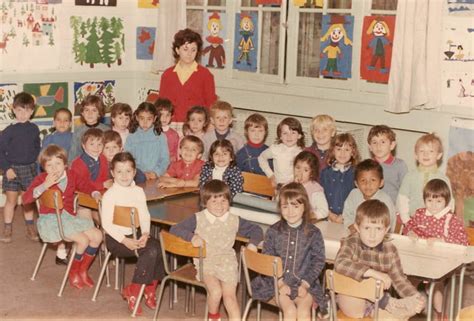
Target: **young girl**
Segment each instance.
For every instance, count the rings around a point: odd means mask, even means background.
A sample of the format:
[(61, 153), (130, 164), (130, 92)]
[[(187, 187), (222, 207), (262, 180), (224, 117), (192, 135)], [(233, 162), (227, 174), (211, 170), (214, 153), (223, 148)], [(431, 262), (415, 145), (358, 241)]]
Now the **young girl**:
[[(123, 289), (122, 295), (128, 302), (128, 308), (133, 311), (142, 284), (146, 284), (144, 293), (146, 306), (152, 309), (156, 309), (156, 287), (164, 276), (164, 270), (159, 241), (150, 237), (150, 216), (147, 205), (145, 193), (142, 188), (135, 185), (134, 178), (136, 171), (136, 165), (133, 156), (127, 152), (122, 152), (115, 155), (111, 163), (111, 173), (114, 179), (114, 185), (104, 194), (102, 202), (102, 224), (106, 234), (106, 244), (109, 251), (117, 257), (135, 257), (135, 249), (139, 255), (131, 284)], [(113, 224), (114, 210), (115, 206), (135, 207), (138, 213), (140, 226), (137, 233), (137, 241), (132, 240), (132, 229)], [(136, 314), (141, 314), (141, 307), (139, 307)]]
[(359, 162), (360, 158), (356, 143), (352, 135), (348, 133), (343, 133), (335, 136), (332, 141), (328, 157), (328, 166), (321, 172), (321, 184), (324, 190), (329, 207), (329, 221), (336, 222), (342, 224), (343, 220), (342, 215), (343, 209), (343, 205), (350, 192), (354, 187), (354, 166)]
[[(275, 187), (279, 184), (285, 184), (293, 181), (293, 161), (297, 154), (302, 151), (305, 146), (305, 139), (301, 124), (296, 118), (288, 117), (281, 121), (277, 128), (277, 141), (259, 155), (258, 160), (259, 164), (266, 176), (270, 178), (274, 187)], [(273, 163), (274, 171), (270, 168), (269, 159), (273, 159)]]
[(170, 163), (176, 161), (178, 157), (179, 135), (173, 128), (170, 128), (170, 124), (174, 113), (174, 108), (170, 100), (163, 98), (158, 98), (154, 104), (158, 113), (162, 129), (163, 134), (166, 136), (170, 159)]
[[(22, 198), (24, 204), (32, 203), (44, 193), (47, 189), (57, 190), (62, 193), (63, 209), (61, 216), (65, 237), (76, 243), (76, 254), (69, 275), (69, 281), (71, 286), (81, 289), (85, 285), (92, 288), (94, 284), (87, 272), (94, 259), (98, 247), (102, 240), (102, 234), (94, 225), (93, 220), (77, 216), (74, 210), (74, 203), (75, 193), (79, 191), (90, 194), (97, 199), (100, 197), (100, 193), (94, 189), (88, 179), (78, 176), (70, 170), (66, 170), (67, 164), (67, 152), (59, 146), (52, 144), (45, 148), (41, 153), (39, 157), (40, 164), (45, 171), (37, 176), (24, 194)], [(38, 210), (39, 216), (37, 224), (39, 233), (43, 241), (52, 243), (61, 241), (61, 238), (54, 208), (48, 208), (42, 205)]]
[(112, 130), (120, 134), (121, 139), (123, 144), (125, 143), (127, 138), (129, 134), (129, 128), (132, 117), (133, 112), (130, 105), (123, 103), (115, 103), (111, 108), (111, 114), (110, 119), (111, 117)]
[(134, 112), (133, 120), (130, 126), (130, 133), (125, 144), (125, 150), (130, 152), (136, 160), (137, 166), (140, 170), (144, 172), (147, 179), (155, 179), (164, 174), (169, 164), (169, 155), (166, 137), (162, 134), (162, 130), (159, 116), (154, 105), (143, 101)]
[(74, 159), (82, 154), (82, 137), (85, 132), (90, 128), (97, 128), (103, 131), (110, 129), (107, 125), (101, 123), (100, 120), (104, 116), (105, 112), (105, 107), (100, 97), (95, 95), (89, 95), (75, 108), (79, 108), (81, 117), (82, 125), (75, 126), (73, 133), (71, 146), (68, 155), (68, 159), (71, 163)]
[(216, 179), (224, 181), (229, 187), (231, 192), (232, 198), (238, 193), (243, 192), (243, 177), (240, 170), (236, 165), (233, 147), (230, 141), (225, 139), (221, 140), (217, 140), (210, 146), (209, 159), (202, 168), (199, 181), (199, 186), (203, 187), (209, 180)]
[(208, 292), (208, 320), (213, 321), (220, 320), (219, 309), (221, 298), (223, 298), (229, 320), (240, 320), (240, 311), (236, 296), (236, 288), (238, 281), (238, 265), (235, 252), (233, 248), (237, 234), (251, 239), (247, 247), (255, 252), (263, 237), (262, 229), (258, 226), (229, 212), (231, 197), (229, 187), (223, 182), (219, 180), (211, 180), (204, 185), (200, 193), (201, 204), (206, 209), (171, 227), (170, 232), (190, 242), (196, 247), (206, 245), (206, 254), (203, 267), (203, 281), (206, 285)]
[(328, 215), (328, 205), (322, 186), (318, 183), (319, 173), (319, 167), (318, 160), (314, 154), (308, 151), (303, 151), (297, 155), (294, 161), (294, 176), (295, 182), (302, 184), (305, 188), (312, 207), (313, 213), (316, 219), (325, 219)]
[(193, 106), (187, 113), (185, 122), (183, 126), (183, 133), (185, 136), (192, 135), (196, 136), (202, 140), (204, 136), (208, 129), (210, 123), (210, 119), (208, 110), (204, 107), (200, 106)]
[[(316, 301), (322, 314), (327, 314), (324, 292), (319, 281), (319, 276), (325, 264), (325, 252), (324, 241), (318, 228), (309, 222), (312, 209), (304, 187), (299, 183), (293, 182), (281, 187), (278, 199), (278, 207), (282, 217), (280, 221), (272, 225), (266, 232), (262, 253), (280, 257), (283, 263), (283, 277), (278, 280), (279, 297), (284, 320), (310, 320), (312, 304)], [(252, 287), (254, 298), (266, 301), (274, 296), (274, 286), (272, 278), (259, 276), (252, 281)]]

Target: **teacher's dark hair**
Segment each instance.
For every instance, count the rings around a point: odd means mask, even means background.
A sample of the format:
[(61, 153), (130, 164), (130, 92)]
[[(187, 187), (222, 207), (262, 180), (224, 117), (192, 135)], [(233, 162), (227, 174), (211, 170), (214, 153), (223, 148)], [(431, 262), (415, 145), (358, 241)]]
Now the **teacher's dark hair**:
[(174, 41), (172, 47), (172, 51), (176, 62), (180, 61), (179, 60), (179, 56), (175, 50), (180, 47), (186, 43), (196, 43), (197, 47), (197, 53), (195, 59), (196, 63), (200, 61), (201, 54), (203, 43), (202, 39), (200, 34), (188, 28), (186, 28), (177, 32), (174, 36)]

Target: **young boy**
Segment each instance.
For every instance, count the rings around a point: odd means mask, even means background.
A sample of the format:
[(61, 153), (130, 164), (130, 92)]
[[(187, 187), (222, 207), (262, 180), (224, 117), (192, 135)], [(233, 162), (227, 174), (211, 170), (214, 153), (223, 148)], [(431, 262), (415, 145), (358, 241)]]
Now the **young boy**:
[(216, 101), (211, 107), (210, 111), (211, 119), (211, 123), (214, 127), (214, 130), (211, 130), (206, 133), (203, 138), (204, 148), (204, 152), (203, 159), (207, 161), (210, 147), (214, 141), (219, 140), (226, 139), (230, 141), (233, 146), (234, 151), (238, 151), (243, 147), (244, 143), (244, 139), (240, 134), (233, 132), (231, 128), (233, 119), (233, 109), (231, 105), (227, 102), (223, 101)]
[(393, 203), (395, 204), (402, 181), (408, 170), (406, 163), (402, 160), (393, 156), (393, 152), (396, 146), (396, 134), (392, 129), (385, 125), (376, 125), (371, 128), (368, 135), (367, 141), (369, 145), (369, 149), (376, 161), (379, 162), (383, 169), (384, 181), (383, 191), (391, 197)]
[(120, 134), (122, 144), (124, 144), (129, 134), (129, 127), (133, 112), (131, 106), (125, 103), (115, 103), (111, 108), (111, 120), (112, 130)]
[(249, 116), (245, 121), (244, 125), (245, 135), (247, 142), (236, 154), (236, 162), (241, 171), (254, 173), (261, 175), (265, 175), (258, 162), (258, 158), (262, 152), (266, 150), (269, 147), (264, 143), (268, 135), (268, 121), (261, 115), (256, 113)]
[(343, 214), (343, 222), (345, 227), (354, 232), (353, 225), (356, 215), (356, 210), (359, 205), (366, 200), (375, 199), (382, 201), (389, 208), (391, 230), (393, 231), (396, 221), (396, 214), (395, 207), (389, 195), (380, 189), (384, 184), (384, 175), (382, 167), (377, 161), (371, 159), (367, 159), (356, 165), (354, 175), (356, 188), (351, 191), (344, 203)]
[[(417, 169), (408, 172), (405, 176), (400, 187), (396, 205), (402, 222), (406, 223), (418, 208), (424, 207), (423, 198), (423, 191), (424, 187), (429, 180), (436, 178), (444, 180), (448, 185), (451, 191), (450, 182), (446, 175), (440, 172), (438, 168), (438, 163), (441, 159), (443, 155), (443, 146), (440, 138), (434, 134), (425, 134), (418, 139), (415, 145), (415, 158), (418, 164)], [(451, 199), (449, 206), (453, 209), (455, 205)]]
[(181, 158), (182, 159), (172, 162), (167, 171), (159, 180), (158, 187), (197, 187), (199, 184), (199, 179), (202, 167), (205, 162), (200, 159), (203, 152), (204, 146), (201, 140), (195, 136), (190, 135), (184, 137), (181, 141), (179, 150)]
[(71, 130), (72, 120), (72, 114), (70, 110), (66, 108), (60, 108), (55, 111), (53, 117), (53, 122), (54, 132), (44, 137), (42, 144), (42, 151), (48, 146), (52, 144), (58, 145), (67, 151), (70, 149), (72, 140), (72, 134)]
[(324, 115), (318, 115), (312, 119), (311, 128), (310, 128), (314, 142), (311, 146), (304, 149), (314, 154), (318, 158), (319, 164), (319, 173), (321, 174), (322, 170), (328, 166), (327, 159), (328, 155), (328, 151), (331, 145), (331, 140), (336, 134), (336, 125), (335, 120), (331, 116), (323, 114)]
[[(341, 246), (335, 260), (334, 267), (335, 271), (358, 281), (371, 277), (383, 281), (384, 289), (388, 290), (392, 285), (402, 299), (394, 299), (387, 292), (379, 302), (379, 307), (393, 316), (407, 318), (419, 313), (424, 307), (425, 303), (424, 296), (418, 293), (416, 289), (408, 280), (403, 271), (397, 249), (391, 242), (384, 240), (390, 228), (390, 219), (388, 207), (380, 200), (366, 200), (357, 208), (354, 227), (356, 232), (341, 241)], [(371, 305), (366, 300), (347, 296), (338, 295), (338, 304), (342, 311), (349, 317), (360, 318), (371, 315)]]
[[(10, 243), (12, 239), (12, 223), (18, 196), (23, 194), (31, 183), (37, 173), (37, 166), (36, 161), (39, 154), (41, 145), (38, 126), (29, 121), (35, 109), (34, 97), (24, 91), (14, 96), (13, 103), (13, 110), (16, 119), (16, 123), (10, 125), (0, 134), (0, 167), (3, 172), (2, 188), (6, 195), (6, 202), (4, 208), (4, 228), (3, 235), (0, 239), (1, 242)], [(23, 207), (26, 226), (26, 234), (29, 239), (33, 241), (39, 240), (34, 223), (34, 204), (24, 204)]]
[(158, 98), (154, 104), (159, 115), (163, 133), (166, 135), (169, 153), (170, 159), (170, 163), (177, 160), (178, 155), (179, 135), (174, 129), (170, 128), (170, 124), (174, 113), (174, 109), (171, 101), (165, 98)]

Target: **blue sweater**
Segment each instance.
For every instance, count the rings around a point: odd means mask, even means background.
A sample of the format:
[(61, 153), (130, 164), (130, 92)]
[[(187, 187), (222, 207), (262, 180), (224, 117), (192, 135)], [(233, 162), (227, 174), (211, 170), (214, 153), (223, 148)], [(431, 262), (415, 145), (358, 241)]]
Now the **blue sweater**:
[(159, 176), (165, 173), (169, 164), (169, 154), (166, 136), (165, 134), (156, 135), (153, 128), (151, 128), (145, 131), (139, 127), (134, 133), (129, 134), (124, 147), (125, 150), (130, 152), (135, 158), (138, 168), (144, 172), (154, 172)]
[(334, 167), (329, 166), (322, 171), (320, 179), (326, 198), (328, 202), (329, 210), (334, 213), (339, 215), (342, 214), (345, 201), (352, 189), (355, 187), (354, 182), (354, 166), (349, 167), (346, 171), (342, 172), (333, 168)]
[(40, 151), (41, 145), (38, 126), (35, 124), (28, 121), (23, 123), (17, 123), (9, 125), (0, 135), (0, 168), (4, 171), (8, 170), (13, 165), (28, 165), (36, 162), (38, 156)]
[(69, 132), (60, 132), (56, 131), (44, 137), (42, 144), (42, 148), (40, 149), (44, 150), (47, 146), (53, 144), (57, 145), (65, 149), (67, 153), (70, 149), (72, 142), (72, 136), (73, 136), (72, 132), (68, 131)]

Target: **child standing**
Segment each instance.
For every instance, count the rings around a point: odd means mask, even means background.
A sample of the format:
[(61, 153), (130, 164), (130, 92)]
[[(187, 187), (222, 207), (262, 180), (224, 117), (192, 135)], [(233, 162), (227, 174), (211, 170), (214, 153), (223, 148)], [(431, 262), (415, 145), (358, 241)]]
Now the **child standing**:
[[(283, 312), (284, 320), (310, 320), (312, 304), (316, 301), (322, 314), (327, 314), (326, 304), (323, 289), (319, 281), (319, 276), (325, 265), (325, 250), (324, 241), (318, 228), (309, 222), (312, 208), (304, 187), (300, 184), (294, 182), (283, 186), (280, 191), (278, 202), (278, 207), (282, 217), (280, 221), (272, 225), (266, 232), (262, 253), (280, 257), (283, 264), (283, 275), (278, 281), (280, 306)], [(272, 278), (259, 276), (252, 281), (252, 290), (254, 298), (266, 301), (273, 297), (275, 292)]]
[[(405, 176), (400, 187), (396, 205), (403, 223), (407, 223), (410, 218), (414, 214), (416, 210), (424, 206), (423, 199), (423, 191), (424, 187), (429, 180), (437, 178), (445, 181), (451, 190), (449, 179), (438, 168), (438, 163), (441, 159), (443, 155), (443, 146), (440, 138), (434, 134), (425, 134), (418, 139), (415, 145), (415, 158), (418, 164), (417, 169), (409, 171)], [(449, 207), (454, 208), (453, 200), (450, 200)]]
[(125, 103), (115, 103), (111, 108), (111, 118), (112, 130), (120, 134), (121, 139), (123, 144), (125, 143), (127, 138), (129, 134), (129, 127), (133, 112), (131, 106)]
[(393, 156), (393, 152), (396, 146), (396, 134), (392, 129), (385, 125), (376, 125), (370, 129), (367, 140), (369, 145), (369, 149), (376, 161), (379, 162), (383, 169), (384, 184), (382, 190), (390, 196), (394, 204), (395, 204), (402, 181), (408, 170), (406, 163), (402, 160)]
[(204, 136), (208, 129), (210, 122), (208, 110), (204, 107), (200, 106), (194, 106), (187, 112), (186, 117), (185, 123), (183, 125), (183, 136), (192, 135), (196, 136), (202, 140)]
[(162, 126), (162, 132), (166, 135), (167, 139), (168, 148), (169, 152), (170, 162), (177, 160), (178, 153), (179, 137), (178, 133), (174, 129), (170, 128), (171, 119), (174, 113), (174, 109), (172, 104), (170, 100), (163, 98), (159, 98), (154, 104), (156, 108), (158, 114), (160, 118), (161, 128)]
[[(328, 166), (327, 157), (328, 159), (328, 152), (331, 145), (331, 140), (336, 134), (336, 125), (335, 120), (331, 116), (322, 114), (324, 115), (318, 115), (312, 119), (311, 127), (310, 129), (312, 134), (313, 140), (313, 144), (304, 150), (311, 152), (317, 157), (319, 164), (319, 169), (318, 173), (321, 174), (323, 169)], [(319, 182), (319, 175), (318, 180)]]
[(85, 132), (90, 128), (97, 128), (103, 131), (110, 129), (108, 126), (99, 122), (105, 113), (105, 107), (100, 97), (95, 95), (88, 95), (79, 105), (82, 124), (74, 128), (72, 139), (71, 147), (68, 153), (69, 162), (71, 162), (77, 157), (82, 154), (82, 137)]
[(125, 150), (130, 152), (134, 156), (138, 168), (143, 171), (147, 179), (155, 179), (164, 174), (169, 164), (169, 154), (166, 136), (162, 135), (162, 131), (158, 113), (154, 105), (150, 103), (144, 102), (139, 105), (134, 114), (130, 129), (130, 134), (125, 144)]
[(314, 154), (308, 151), (303, 151), (297, 155), (294, 161), (294, 176), (295, 182), (302, 184), (307, 192), (312, 209), (312, 214), (310, 218), (314, 218), (319, 220), (328, 217), (328, 205), (322, 186), (318, 183), (319, 171), (319, 167), (318, 160)]
[[(285, 184), (293, 181), (293, 162), (296, 155), (300, 153), (305, 146), (305, 139), (301, 124), (297, 119), (291, 117), (287, 117), (280, 122), (277, 128), (277, 142), (271, 145), (268, 149), (261, 153), (258, 159), (259, 164), (266, 176), (270, 178), (274, 187), (277, 187), (278, 184)], [(270, 167), (269, 159), (273, 159), (274, 172)]]
[[(133, 180), (135, 175), (136, 165), (133, 156), (126, 151), (115, 155), (111, 163), (111, 172), (114, 179), (114, 185), (103, 195), (102, 206), (102, 224), (106, 234), (106, 240), (107, 249), (114, 255), (118, 257), (135, 257), (135, 250), (138, 250), (138, 257), (132, 283), (123, 289), (122, 295), (128, 302), (128, 308), (133, 311), (142, 284), (146, 284), (144, 293), (146, 306), (152, 309), (156, 309), (156, 287), (164, 276), (163, 259), (161, 253), (159, 241), (150, 236), (150, 216), (147, 205), (145, 193), (141, 187), (136, 186)], [(137, 232), (137, 241), (132, 239), (132, 229), (114, 224), (114, 206), (123, 206), (136, 208), (139, 219), (140, 227)], [(141, 314), (141, 307), (139, 307), (136, 314)]]
[(243, 177), (240, 170), (235, 163), (235, 156), (232, 144), (228, 140), (224, 139), (222, 140), (216, 140), (211, 146), (209, 154), (209, 159), (202, 168), (199, 183), (200, 187), (204, 186), (208, 181), (215, 179), (221, 180), (229, 186), (232, 198), (238, 193), (242, 192), (243, 188)]
[[(390, 218), (387, 206), (379, 200), (366, 200), (357, 209), (354, 227), (356, 232), (341, 241), (341, 246), (335, 260), (334, 267), (335, 271), (358, 281), (371, 277), (382, 281), (385, 291), (393, 286), (402, 299), (396, 299), (386, 293), (379, 303), (379, 307), (394, 316), (408, 318), (420, 312), (425, 307), (425, 299), (409, 281), (403, 272), (399, 255), (395, 245), (384, 239), (390, 228)], [(358, 318), (369, 316), (374, 305), (363, 299), (340, 295), (338, 295), (338, 304), (341, 310), (349, 317)]]
[(72, 114), (70, 110), (66, 108), (60, 108), (55, 111), (53, 117), (53, 122), (54, 132), (44, 137), (42, 144), (42, 151), (49, 145), (54, 144), (59, 146), (67, 151), (70, 149), (72, 141), (72, 134), (71, 130), (72, 120)]
[(234, 151), (240, 150), (244, 144), (244, 140), (242, 136), (232, 130), (233, 114), (233, 110), (232, 106), (228, 102), (222, 101), (217, 101), (211, 105), (210, 114), (211, 123), (214, 127), (214, 129), (206, 133), (202, 139), (204, 144), (205, 150), (203, 157), (204, 159), (208, 158), (210, 146), (217, 140), (225, 139), (231, 142), (233, 147)]
[(172, 162), (167, 171), (160, 179), (158, 187), (197, 187), (199, 184), (199, 179), (202, 167), (204, 165), (204, 161), (200, 159), (204, 148), (202, 141), (198, 137), (189, 135), (183, 138), (180, 143), (180, 160)]
[[(4, 208), (4, 231), (0, 241), (6, 243), (10, 243), (12, 239), (12, 223), (19, 194), (23, 194), (27, 189), (36, 175), (37, 171), (36, 161), (39, 153), (41, 145), (38, 126), (30, 121), (35, 108), (34, 98), (29, 94), (25, 92), (16, 94), (13, 100), (13, 112), (15, 115), (16, 123), (10, 125), (0, 134), (0, 167), (3, 171), (3, 175), (2, 188), (6, 195), (6, 202)], [(32, 204), (26, 205), (24, 203), (23, 207), (26, 226), (26, 234), (29, 239), (33, 241), (39, 241), (34, 224), (34, 208)]]
[(196, 247), (206, 245), (206, 254), (203, 267), (203, 281), (206, 285), (208, 292), (208, 320), (213, 321), (220, 320), (219, 308), (222, 297), (228, 314), (229, 320), (240, 320), (240, 310), (236, 295), (236, 288), (238, 281), (238, 265), (234, 248), (236, 234), (251, 239), (247, 247), (256, 252), (258, 244), (263, 240), (263, 232), (259, 226), (229, 212), (231, 197), (229, 187), (223, 182), (219, 180), (211, 180), (202, 187), (200, 194), (201, 204), (206, 209), (171, 227), (170, 232), (192, 243)]
[(268, 135), (268, 121), (261, 115), (257, 113), (251, 115), (245, 120), (244, 129), (247, 142), (236, 154), (236, 159), (237, 165), (243, 172), (249, 172), (261, 175), (265, 175), (258, 162), (258, 158), (262, 152), (266, 150), (269, 147), (264, 143)]
[(375, 199), (382, 201), (389, 208), (391, 231), (394, 231), (396, 220), (396, 212), (395, 207), (389, 195), (380, 188), (384, 185), (384, 173), (381, 165), (376, 161), (372, 159), (366, 159), (355, 166), (355, 184), (357, 188), (354, 188), (347, 197), (344, 203), (343, 214), (343, 222), (345, 227), (350, 228), (353, 232), (353, 225), (356, 215), (356, 210), (360, 204), (366, 200)]
[[(70, 285), (79, 289), (83, 288), (84, 286), (93, 287), (94, 283), (87, 272), (95, 257), (98, 247), (102, 241), (102, 234), (98, 229), (94, 227), (94, 223), (89, 219), (77, 216), (74, 210), (74, 205), (75, 193), (79, 191), (89, 194), (98, 199), (100, 194), (87, 179), (70, 170), (66, 170), (68, 160), (66, 151), (62, 148), (56, 145), (52, 144), (42, 151), (39, 157), (40, 166), (46, 171), (37, 176), (24, 194), (22, 199), (25, 204), (33, 203), (48, 189), (60, 191), (62, 194), (62, 199), (64, 208), (61, 214), (61, 218), (65, 236), (69, 239), (76, 243), (76, 254), (70, 270), (69, 277)], [(43, 241), (48, 242), (56, 242), (61, 241), (61, 237), (59, 233), (59, 228), (54, 208), (48, 208), (42, 205), (39, 207), (38, 230)]]
[(342, 223), (343, 219), (342, 215), (344, 202), (351, 191), (354, 187), (354, 167), (359, 161), (359, 154), (355, 140), (351, 134), (347, 133), (343, 133), (335, 136), (332, 141), (328, 156), (328, 165), (321, 174), (321, 184), (323, 187), (329, 207), (329, 220), (333, 222)]

